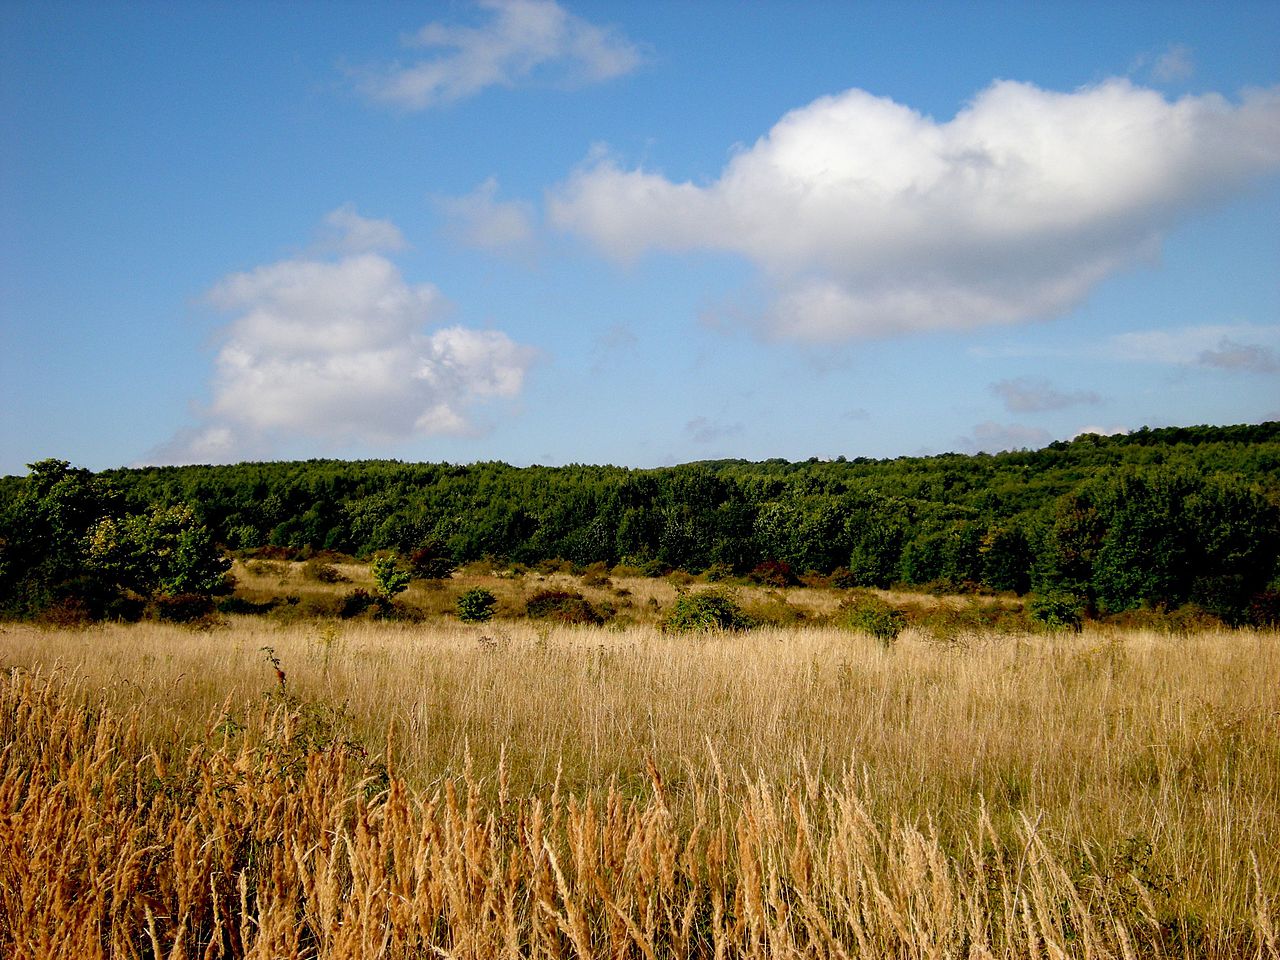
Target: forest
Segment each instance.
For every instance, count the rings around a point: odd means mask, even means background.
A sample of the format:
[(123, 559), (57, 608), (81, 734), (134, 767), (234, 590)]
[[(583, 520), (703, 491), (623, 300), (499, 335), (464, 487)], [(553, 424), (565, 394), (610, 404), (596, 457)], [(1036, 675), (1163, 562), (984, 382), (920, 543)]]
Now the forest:
[(1280, 553), (1280, 421), (1253, 425), (1145, 429), (1118, 436), (1086, 435), (1034, 451), (889, 459), (707, 461), (654, 469), (575, 465), (560, 467), (332, 460), (117, 469), (93, 473), (52, 458), (32, 465), (28, 476), (0, 478), (0, 614), (28, 618), (68, 595), (92, 598), (102, 616), (120, 616), (132, 598), (217, 593), (229, 565), (224, 555), (404, 557), (423, 575), (484, 558), (510, 564), (626, 565), (654, 575), (680, 569), (715, 581), (743, 577), (785, 585), (804, 575), (825, 576), (836, 586), (926, 588), (951, 592), (987, 590), (1055, 596), (1084, 615), (1194, 603), (1229, 623), (1273, 623), (1277, 615), (1277, 557)]

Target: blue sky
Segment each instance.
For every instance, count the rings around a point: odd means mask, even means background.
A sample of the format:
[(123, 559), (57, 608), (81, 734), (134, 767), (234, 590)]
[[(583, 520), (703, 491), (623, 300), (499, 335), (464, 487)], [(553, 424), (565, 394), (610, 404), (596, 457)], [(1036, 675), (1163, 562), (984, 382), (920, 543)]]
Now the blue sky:
[(712, 458), (875, 456), (1035, 447), (1088, 430), (1280, 420), (1280, 3), (617, 3), (534, 0), (423, 3), (0, 3), (0, 474), (50, 455), (88, 466), (321, 457), (649, 466)]

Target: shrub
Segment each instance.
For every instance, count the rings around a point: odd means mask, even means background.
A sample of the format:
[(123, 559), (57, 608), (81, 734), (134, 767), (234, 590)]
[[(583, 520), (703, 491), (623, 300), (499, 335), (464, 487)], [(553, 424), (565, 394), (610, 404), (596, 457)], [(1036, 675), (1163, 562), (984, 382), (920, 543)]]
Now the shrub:
[(985, 602), (976, 597), (971, 597), (960, 607), (947, 602), (928, 606), (907, 606), (904, 610), (910, 625), (929, 632), (936, 639), (954, 639), (967, 635), (993, 633), (1016, 633), (1029, 631), (1032, 627), (1022, 602), (1015, 599), (996, 599)]
[(1268, 589), (1254, 595), (1250, 602), (1248, 616), (1249, 622), (1255, 626), (1264, 627), (1275, 627), (1280, 626), (1280, 589)]
[(665, 623), (666, 628), (678, 632), (718, 630), (736, 630), (749, 629), (754, 624), (729, 593), (718, 590), (711, 590), (698, 593), (684, 593), (678, 597)]
[(268, 613), (279, 603), (278, 599), (272, 598), (262, 602), (256, 602), (240, 596), (229, 596), (220, 600), (217, 605), (217, 611), (224, 614), (257, 615)]
[(344, 619), (348, 619), (363, 615), (375, 602), (376, 598), (364, 589), (357, 588), (342, 599), (342, 605), (339, 611), (339, 616)]
[(836, 569), (830, 574), (829, 583), (832, 587), (839, 589), (852, 589), (863, 585), (862, 578), (846, 567), (841, 567)]
[(497, 599), (492, 592), (484, 588), (476, 587), (459, 596), (456, 603), (458, 618), (464, 622), (485, 622), (492, 618)]
[(775, 591), (771, 591), (762, 602), (749, 605), (747, 609), (748, 616), (758, 625), (765, 625), (779, 627), (793, 626), (806, 620), (804, 611), (788, 603), (786, 597)]
[(215, 603), (211, 595), (200, 593), (183, 593), (174, 595), (162, 595), (155, 598), (154, 607), (156, 617), (164, 621), (178, 623), (192, 623), (215, 614)]
[(282, 582), (288, 579), (291, 570), (286, 563), (275, 559), (268, 559), (256, 558), (245, 562), (246, 571), (255, 576), (278, 579)]
[(799, 582), (790, 565), (784, 561), (768, 560), (759, 564), (748, 574), (748, 578), (751, 582), (772, 587), (782, 588), (797, 585)]
[(410, 553), (408, 560), (411, 573), (414, 579), (437, 580), (448, 579), (457, 566), (453, 559), (445, 553), (443, 547), (436, 543), (429, 542)]
[(735, 571), (730, 564), (722, 562), (715, 562), (710, 565), (704, 570), (702, 575), (705, 580), (712, 583), (725, 581), (733, 579), (735, 575)]
[(349, 578), (344, 575), (331, 563), (318, 557), (314, 557), (306, 562), (302, 568), (303, 577), (308, 580), (326, 584), (335, 584), (349, 582)]
[(588, 566), (583, 572), (581, 579), (584, 586), (598, 588), (611, 586), (612, 582), (608, 575), (608, 566), (602, 562), (597, 562)]
[(567, 624), (600, 624), (604, 619), (580, 593), (555, 590), (542, 590), (531, 595), (526, 602), (526, 613), (530, 618), (551, 620)]
[(1082, 630), (1084, 611), (1084, 602), (1076, 594), (1065, 591), (1051, 590), (1032, 595), (1028, 603), (1028, 609), (1033, 620), (1045, 627), (1055, 630), (1069, 629), (1078, 632)]
[(874, 594), (859, 593), (841, 603), (836, 616), (837, 622), (846, 628), (863, 631), (869, 634), (885, 647), (891, 645), (898, 637), (906, 624), (905, 614)]

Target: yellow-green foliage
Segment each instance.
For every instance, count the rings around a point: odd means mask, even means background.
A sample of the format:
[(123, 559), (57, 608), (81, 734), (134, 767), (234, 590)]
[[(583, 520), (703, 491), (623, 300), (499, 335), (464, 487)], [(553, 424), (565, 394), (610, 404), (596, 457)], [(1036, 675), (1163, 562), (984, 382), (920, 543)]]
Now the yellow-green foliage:
[(496, 621), (486, 624), (277, 623), (248, 617), (205, 633), (156, 624), (53, 631), (4, 626), (0, 644), (0, 957), (211, 956), (268, 958), (459, 957), (1276, 957), (1280, 898), (1280, 733), (1275, 725), (1280, 639), (1274, 632), (990, 634), (939, 643), (909, 627), (887, 657), (868, 636), (837, 629), (769, 629), (687, 638), (640, 626), (615, 630)]

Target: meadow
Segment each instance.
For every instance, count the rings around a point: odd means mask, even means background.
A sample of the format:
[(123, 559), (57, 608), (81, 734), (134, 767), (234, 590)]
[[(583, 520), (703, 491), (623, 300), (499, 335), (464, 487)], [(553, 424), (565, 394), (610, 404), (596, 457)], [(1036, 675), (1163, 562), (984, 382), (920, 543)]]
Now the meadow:
[[(499, 577), (476, 569), (405, 594), (419, 615), (396, 622), (316, 616), (315, 611), (368, 577), (363, 567), (344, 567), (347, 585), (307, 582), (298, 563), (237, 568), (243, 597), (294, 596), (267, 616), (224, 616), (199, 628), (153, 623), (58, 628), (0, 625), (0, 955), (15, 957), (985, 957), (1280, 957), (1280, 634), (1263, 630), (1158, 630), (1088, 625), (1082, 633), (909, 627), (890, 647), (828, 621), (838, 590), (741, 588), (743, 606), (774, 614), (753, 631), (671, 634), (658, 625), (679, 584), (624, 576), (587, 584), (559, 573)], [(522, 595), (571, 581), (594, 602), (618, 607), (607, 626), (563, 626), (516, 617)], [(479, 582), (500, 595), (497, 619), (468, 625), (446, 616), (457, 591)], [(900, 596), (897, 601), (965, 609), (975, 601)]]

